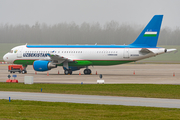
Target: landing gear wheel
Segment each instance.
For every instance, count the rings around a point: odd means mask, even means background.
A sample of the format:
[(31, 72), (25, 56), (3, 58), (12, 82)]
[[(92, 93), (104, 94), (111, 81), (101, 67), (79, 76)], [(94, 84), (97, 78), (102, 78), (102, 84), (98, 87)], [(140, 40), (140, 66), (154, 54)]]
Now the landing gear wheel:
[(85, 75), (87, 75), (91, 74), (91, 70), (89, 69), (85, 69), (84, 72)]
[(89, 68), (88, 70), (88, 74), (91, 74), (91, 70)]
[(26, 70), (22, 70), (22, 74), (24, 74), (28, 72)]
[(63, 71), (65, 72), (64, 73), (65, 75), (72, 74), (72, 70), (71, 69), (67, 69)]
[(64, 69), (64, 74), (67, 75), (69, 74), (67, 73), (69, 73), (67, 69), (65, 71)]
[(69, 70), (69, 74), (71, 75), (72, 74), (72, 70), (70, 68)]

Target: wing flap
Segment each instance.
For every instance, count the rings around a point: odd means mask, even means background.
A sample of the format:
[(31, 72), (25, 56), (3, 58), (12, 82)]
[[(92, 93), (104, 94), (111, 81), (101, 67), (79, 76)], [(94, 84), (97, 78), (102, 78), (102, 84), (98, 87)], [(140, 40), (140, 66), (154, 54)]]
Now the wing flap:
[(47, 54), (51, 59), (51, 60), (54, 64), (58, 64), (62, 63), (66, 61), (69, 62), (73, 62), (73, 60), (59, 55), (55, 54)]

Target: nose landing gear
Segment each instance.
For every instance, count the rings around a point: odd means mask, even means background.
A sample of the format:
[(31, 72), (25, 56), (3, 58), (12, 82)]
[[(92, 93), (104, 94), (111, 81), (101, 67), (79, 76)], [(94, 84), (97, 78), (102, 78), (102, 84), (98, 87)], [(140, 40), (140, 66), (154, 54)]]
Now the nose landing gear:
[(22, 74), (26, 74), (28, 72), (26, 70), (22, 70)]
[(26, 67), (27, 69), (27, 65), (23, 65), (24, 69), (23, 71), (22, 69), (22, 74), (26, 74), (27, 72)]

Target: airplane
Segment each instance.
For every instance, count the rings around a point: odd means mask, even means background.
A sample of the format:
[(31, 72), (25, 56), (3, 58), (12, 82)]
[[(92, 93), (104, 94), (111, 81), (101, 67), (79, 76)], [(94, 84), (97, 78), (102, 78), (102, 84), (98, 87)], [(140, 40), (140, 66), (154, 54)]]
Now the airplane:
[(11, 51), (7, 53), (3, 56), (3, 60), (9, 63), (16, 64), (20, 64), (24, 66), (25, 70), (22, 71), (22, 73), (27, 73), (26, 67), (32, 64), (35, 71), (41, 71), (41, 72), (50, 70), (58, 66), (62, 66), (64, 70), (64, 75), (72, 74), (72, 71), (81, 70), (79, 69), (84, 68), (84, 74), (87, 75), (91, 74), (91, 70), (87, 67), (92, 66), (103, 66), (123, 64), (133, 62), (147, 58), (156, 56), (157, 55), (174, 51), (177, 49), (169, 49), (158, 47), (156, 48), (160, 31), (163, 15), (154, 15), (153, 17), (147, 25), (134, 42), (128, 45), (100, 45), (94, 44), (96, 45), (27, 45), (23, 45), (12, 48)]

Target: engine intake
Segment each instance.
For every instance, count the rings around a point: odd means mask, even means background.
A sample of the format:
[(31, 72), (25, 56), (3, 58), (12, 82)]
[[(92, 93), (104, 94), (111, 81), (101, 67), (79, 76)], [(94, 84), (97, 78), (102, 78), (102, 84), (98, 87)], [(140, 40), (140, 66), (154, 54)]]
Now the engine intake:
[(52, 63), (53, 62), (48, 61), (36, 60), (38, 61), (34, 61), (33, 66), (34, 70), (37, 71), (47, 71), (53, 69), (51, 68), (55, 68), (58, 66)]

